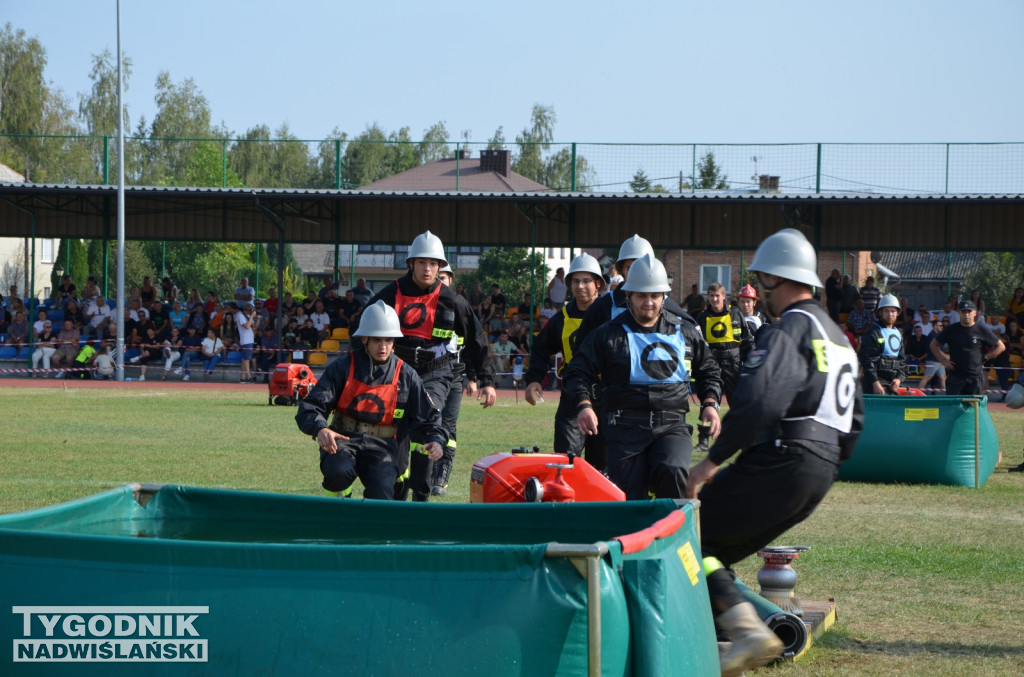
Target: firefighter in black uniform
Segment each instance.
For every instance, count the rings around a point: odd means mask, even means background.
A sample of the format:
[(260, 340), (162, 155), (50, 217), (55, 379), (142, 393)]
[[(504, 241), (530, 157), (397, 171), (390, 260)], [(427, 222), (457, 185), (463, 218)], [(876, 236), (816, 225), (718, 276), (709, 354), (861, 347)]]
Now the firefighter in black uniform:
[(863, 334), (860, 341), (859, 357), (862, 368), (862, 391), (866, 394), (882, 395), (895, 394), (905, 379), (907, 364), (902, 330), (894, 326), (901, 309), (897, 298), (890, 293), (880, 299), (877, 310), (879, 322), (871, 325)]
[[(404, 337), (395, 340), (394, 353), (417, 371), (432, 402), (439, 411), (443, 408), (453, 381), (452, 357), (446, 346), (454, 336), (463, 336), (465, 353), (478, 380), (469, 382), (467, 392), (481, 401), (484, 407), (491, 407), (496, 399), (492, 369), (487, 357), (487, 343), (486, 336), (465, 305), (457, 303), (457, 294), (438, 280), (438, 272), (447, 262), (441, 240), (427, 230), (413, 241), (406, 259), (409, 271), (405, 276), (387, 285), (371, 299), (371, 303), (381, 300), (396, 310)], [(413, 501), (428, 501), (433, 471), (433, 461), (425, 453), (412, 453), (403, 458), (403, 485), (396, 488), (396, 499), (403, 500), (411, 488)], [(408, 483), (404, 483), (404, 472), (409, 469)], [(353, 324), (358, 328), (358, 317)]]
[(736, 304), (740, 311), (742, 318), (747, 330), (742, 336), (740, 350), (741, 361), (745, 361), (747, 355), (753, 347), (756, 334), (768, 321), (766, 317), (761, 311), (756, 309), (758, 299), (756, 290), (751, 284), (746, 284), (739, 291)]
[[(601, 297), (588, 308), (573, 341), (577, 344), (581, 343), (593, 330), (627, 310), (626, 295), (623, 285), (619, 285), (615, 290)], [(653, 248), (647, 240), (636, 234), (621, 244), (616, 267), (624, 280), (628, 282), (628, 271), (635, 260), (647, 254), (656, 259)], [(696, 326), (695, 321), (691, 315), (666, 295), (663, 307), (668, 312)]]
[[(577, 413), (577, 424), (582, 435), (594, 435), (604, 427), (608, 476), (625, 492), (627, 500), (642, 500), (652, 495), (659, 498), (684, 498), (692, 451), (691, 428), (686, 422), (690, 391), (690, 371), (696, 376), (696, 388), (701, 401), (700, 416), (717, 436), (720, 424), (718, 416), (721, 384), (718, 366), (697, 329), (679, 318), (663, 313), (662, 302), (670, 287), (663, 264), (648, 254), (634, 262), (624, 287), (628, 295), (628, 311), (594, 331), (578, 346), (566, 372), (566, 390)], [(600, 374), (605, 415), (601, 420), (593, 409), (591, 396)]]
[[(839, 328), (812, 296), (812, 288), (820, 286), (815, 249), (798, 230), (784, 229), (767, 238), (761, 244), (749, 269), (758, 273), (760, 292), (770, 315), (780, 319), (758, 332), (755, 345), (744, 363), (733, 403), (723, 422), (722, 433), (706, 458), (692, 468), (687, 496), (701, 499), (701, 536), (704, 565), (714, 616), (732, 642), (722, 659), (722, 675), (734, 675), (775, 659), (784, 648), (736, 587), (731, 565), (758, 551), (811, 514), (833, 484), (840, 464), (851, 454), (863, 425), (863, 406), (857, 375), (857, 356)], [(729, 466), (718, 472), (720, 465), (742, 449), (742, 454)]]
[[(725, 287), (717, 282), (708, 286), (707, 308), (696, 316), (697, 323), (711, 349), (721, 371), (724, 398), (731, 404), (740, 369), (740, 350), (742, 342), (751, 339), (739, 309), (727, 307)], [(700, 429), (697, 451), (707, 451), (710, 437), (703, 425)]]
[[(535, 405), (542, 401), (543, 392), (542, 381), (552, 368), (552, 359), (560, 352), (563, 356), (558, 375), (563, 377), (565, 368), (573, 358), (572, 336), (579, 327), (585, 312), (598, 298), (599, 292), (604, 286), (604, 280), (599, 262), (591, 255), (583, 253), (573, 259), (565, 280), (570, 290), (571, 298), (548, 322), (533, 342), (528, 370), (525, 376), (526, 387), (525, 397), (528, 404)], [(580, 453), (585, 450), (585, 459), (598, 470), (604, 470), (605, 464), (603, 449), (596, 437), (585, 438), (578, 430), (575, 410), (563, 387), (555, 417), (554, 444), (553, 450), (558, 453)]]
[[(434, 463), (430, 491), (431, 495), (446, 495), (457, 446), (457, 425), (464, 393), (468, 380), (476, 381), (475, 373), (471, 369), (467, 370), (467, 364), (461, 360), (461, 354), (464, 344), (464, 337), (456, 335), (449, 340), (446, 347), (451, 357), (451, 364), (453, 376), (449, 393), (441, 411), (442, 423), (448, 435), (448, 441), (445, 447), (443, 457)], [(466, 307), (460, 309), (462, 313), (469, 313), (479, 331), (483, 332), (482, 327), (465, 298), (457, 294), (455, 300), (458, 305)], [(450, 288), (454, 279), (454, 273), (450, 266), (446, 265), (439, 271), (438, 276), (442, 283)]]
[[(399, 439), (409, 437), (423, 444), (424, 451), (432, 458), (440, 458), (447, 436), (441, 425), (440, 415), (430, 401), (416, 372), (393, 354), (394, 339), (402, 336), (397, 313), (380, 301), (363, 311), (361, 325), (354, 335), (364, 338), (365, 349), (354, 350), (332, 362), (307, 396), (300, 401), (296, 421), (301, 431), (314, 437), (320, 446), (320, 462), (324, 489), (335, 496), (347, 492), (357, 477), (364, 484), (364, 498), (391, 500), (400, 473), (399, 460)], [(332, 422), (327, 420), (333, 410)]]

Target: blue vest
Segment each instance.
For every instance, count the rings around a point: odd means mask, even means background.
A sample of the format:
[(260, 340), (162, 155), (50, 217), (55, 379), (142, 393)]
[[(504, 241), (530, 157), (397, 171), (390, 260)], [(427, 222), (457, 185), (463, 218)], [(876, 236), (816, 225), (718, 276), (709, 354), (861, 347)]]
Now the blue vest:
[(646, 385), (664, 383), (685, 383), (688, 379), (686, 360), (686, 346), (680, 325), (674, 334), (668, 335), (656, 333), (634, 333), (628, 326), (622, 325), (626, 332), (630, 356), (630, 385)]
[(903, 336), (901, 330), (894, 328), (880, 328), (880, 332), (882, 340), (882, 355), (885, 357), (895, 358), (899, 356), (903, 341)]

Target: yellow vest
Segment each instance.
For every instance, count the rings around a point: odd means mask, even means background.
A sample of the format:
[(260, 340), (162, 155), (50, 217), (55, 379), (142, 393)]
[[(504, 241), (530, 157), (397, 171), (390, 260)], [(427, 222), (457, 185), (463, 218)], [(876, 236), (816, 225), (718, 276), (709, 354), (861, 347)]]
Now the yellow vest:
[(561, 310), (563, 318), (563, 326), (561, 336), (563, 359), (559, 372), (560, 375), (565, 367), (572, 359), (572, 352), (570, 344), (570, 338), (578, 329), (582, 322), (582, 317), (578, 318), (572, 318), (567, 315), (567, 305), (564, 305)]

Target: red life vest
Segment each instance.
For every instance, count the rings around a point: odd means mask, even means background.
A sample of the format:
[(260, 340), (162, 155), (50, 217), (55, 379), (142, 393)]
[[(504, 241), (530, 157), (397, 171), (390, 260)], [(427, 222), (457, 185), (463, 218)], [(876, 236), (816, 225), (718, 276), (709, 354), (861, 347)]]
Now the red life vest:
[[(396, 287), (395, 309), (398, 316), (403, 335), (407, 337), (417, 337), (428, 341), (437, 338), (451, 338), (452, 332), (439, 330), (435, 333), (434, 326), (438, 303), (443, 284), (438, 284), (433, 292), (419, 296), (406, 296), (402, 294), (400, 286), (396, 280)], [(438, 332), (449, 334), (448, 336), (439, 336)]]
[(338, 400), (336, 407), (337, 413), (359, 421), (371, 424), (392, 425), (396, 418), (401, 418), (405, 411), (397, 409), (398, 397), (398, 384), (403, 361), (396, 358), (397, 362), (392, 383), (375, 386), (369, 386), (354, 377), (354, 355), (350, 352), (350, 365), (345, 386)]

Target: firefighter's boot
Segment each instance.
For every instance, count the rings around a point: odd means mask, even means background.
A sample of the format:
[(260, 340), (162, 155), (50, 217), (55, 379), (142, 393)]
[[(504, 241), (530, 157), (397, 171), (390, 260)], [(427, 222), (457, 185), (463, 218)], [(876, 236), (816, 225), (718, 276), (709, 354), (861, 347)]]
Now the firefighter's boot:
[(747, 670), (767, 664), (780, 656), (784, 649), (783, 643), (761, 620), (752, 604), (744, 602), (730, 608), (715, 619), (732, 641), (726, 653), (721, 656), (721, 670), (723, 677), (735, 677)]

